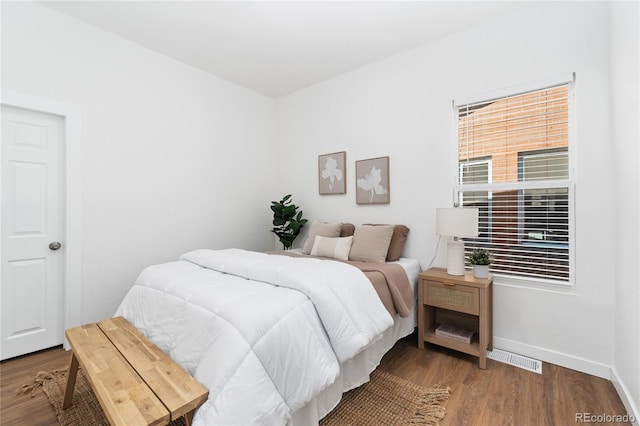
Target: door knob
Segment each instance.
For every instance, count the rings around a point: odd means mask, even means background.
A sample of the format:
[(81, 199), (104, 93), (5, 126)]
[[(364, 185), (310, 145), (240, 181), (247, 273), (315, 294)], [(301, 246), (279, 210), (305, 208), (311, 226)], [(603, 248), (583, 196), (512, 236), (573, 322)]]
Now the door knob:
[(49, 245), (49, 249), (54, 251), (60, 249), (61, 247), (61, 243), (59, 242), (51, 242)]

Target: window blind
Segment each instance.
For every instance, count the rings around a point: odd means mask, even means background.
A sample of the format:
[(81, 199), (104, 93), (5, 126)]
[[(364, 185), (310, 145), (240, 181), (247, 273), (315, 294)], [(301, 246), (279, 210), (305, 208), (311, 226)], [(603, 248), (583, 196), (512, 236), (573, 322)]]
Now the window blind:
[(571, 282), (571, 240), (573, 221), (570, 149), (570, 85), (567, 83), (555, 86), (457, 106), (455, 110), (458, 130), (458, 172), (456, 190), (458, 203), (464, 206), (480, 208), (479, 237), (465, 240), (465, 246), (468, 253), (475, 248), (486, 248), (495, 256), (490, 271), (518, 277), (534, 278), (563, 283)]

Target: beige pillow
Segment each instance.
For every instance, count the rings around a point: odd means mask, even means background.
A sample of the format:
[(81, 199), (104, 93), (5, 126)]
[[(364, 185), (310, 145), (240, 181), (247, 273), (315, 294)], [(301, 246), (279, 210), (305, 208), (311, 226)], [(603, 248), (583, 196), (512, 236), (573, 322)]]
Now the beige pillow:
[(340, 236), (341, 229), (342, 223), (326, 223), (314, 220), (309, 227), (308, 235), (303, 246), (302, 251), (305, 254), (310, 254), (313, 247), (314, 242), (317, 235), (325, 237), (335, 238)]
[(394, 225), (382, 225), (378, 226), (366, 225), (358, 225), (355, 230), (351, 250), (349, 256), (349, 260), (377, 263), (384, 263), (386, 259), (387, 253), (394, 230)]
[[(406, 242), (408, 235), (410, 229), (404, 225), (394, 225), (394, 229), (391, 240), (388, 250), (386, 260), (388, 262), (395, 261), (399, 260)], [(375, 226), (382, 226), (379, 224), (369, 224)]]
[(317, 256), (328, 257), (343, 260), (348, 260), (350, 250), (352, 243), (353, 236), (347, 237), (331, 238), (319, 236), (316, 236), (314, 244), (310, 254), (313, 256)]

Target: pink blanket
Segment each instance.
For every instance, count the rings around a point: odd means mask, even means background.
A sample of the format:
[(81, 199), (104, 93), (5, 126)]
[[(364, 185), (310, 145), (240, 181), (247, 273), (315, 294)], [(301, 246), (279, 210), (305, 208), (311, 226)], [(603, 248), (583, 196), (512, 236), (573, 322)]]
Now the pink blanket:
[[(402, 317), (406, 317), (410, 315), (413, 309), (414, 295), (405, 271), (400, 265), (389, 263), (373, 263), (354, 261), (343, 261), (360, 269), (368, 277), (385, 307), (393, 317), (397, 313)], [(268, 254), (291, 256), (289, 257), (308, 257), (305, 255), (284, 251), (273, 251)], [(320, 257), (318, 258), (336, 261), (342, 260)]]

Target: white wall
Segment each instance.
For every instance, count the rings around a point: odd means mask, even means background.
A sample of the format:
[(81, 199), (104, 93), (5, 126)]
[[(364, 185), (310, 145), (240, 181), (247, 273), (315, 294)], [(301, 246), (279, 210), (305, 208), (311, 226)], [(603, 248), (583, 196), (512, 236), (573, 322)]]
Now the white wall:
[[(454, 158), (452, 99), (538, 80), (576, 71), (577, 133), (576, 236), (576, 286), (568, 291), (506, 285), (498, 280), (495, 289), (494, 330), (496, 346), (608, 378), (614, 360), (615, 252), (616, 246), (613, 205), (615, 177), (609, 113), (609, 7), (607, 2), (542, 2), (503, 17), (278, 99), (277, 124), (280, 165), (277, 184), (285, 191), (293, 193), (308, 217), (334, 221), (404, 223), (411, 228), (406, 255), (419, 259), (425, 269), (436, 251), (435, 208), (452, 205)], [(391, 204), (358, 207), (355, 203), (354, 161), (386, 155), (390, 156)], [(317, 155), (347, 150), (348, 170), (347, 195), (319, 196), (317, 192)], [(434, 266), (443, 266), (445, 253), (441, 250)]]
[(82, 113), (82, 211), (83, 218), (82, 291), (82, 322), (90, 322), (112, 315), (123, 296), (143, 267), (153, 263), (174, 260), (185, 251), (202, 247), (222, 248), (231, 246), (255, 249), (271, 248), (269, 200), (275, 199), (274, 101), (77, 21), (35, 3), (2, 2), (2, 89), (77, 105)]
[(614, 345), (615, 350), (614, 369), (615, 373), (614, 384), (631, 398), (625, 402), (630, 412), (640, 413), (640, 267), (640, 229), (639, 225), (640, 211), (640, 190), (639, 157), (640, 153), (639, 104), (639, 82), (640, 70), (638, 53), (640, 49), (639, 42), (640, 38), (639, 27), (640, 6), (638, 2), (613, 2), (611, 6), (612, 102), (613, 148), (616, 167), (615, 171), (616, 189), (615, 193), (616, 231), (616, 246), (623, 248), (617, 252), (614, 266), (616, 273), (616, 289), (614, 325), (615, 330)]

